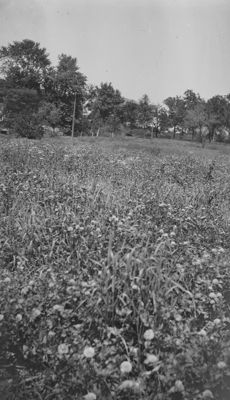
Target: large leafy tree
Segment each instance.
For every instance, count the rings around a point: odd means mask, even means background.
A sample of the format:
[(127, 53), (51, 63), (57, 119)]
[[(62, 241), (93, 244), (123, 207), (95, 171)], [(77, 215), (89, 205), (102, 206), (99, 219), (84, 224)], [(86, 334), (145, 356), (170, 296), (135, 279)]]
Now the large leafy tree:
[(168, 97), (168, 98), (164, 100), (164, 104), (168, 107), (168, 121), (172, 128), (173, 127), (174, 134), (173, 135), (175, 139), (176, 129), (177, 126), (183, 127), (184, 123), (185, 112), (186, 112), (184, 100), (180, 97), (176, 96), (177, 97)]
[(76, 99), (76, 121), (77, 123), (82, 116), (82, 107), (86, 89), (86, 76), (80, 72), (79, 67), (77, 63), (77, 59), (62, 53), (59, 58), (57, 67), (52, 69), (46, 77), (45, 85), (46, 91), (46, 98), (48, 102), (54, 103), (57, 108), (60, 109), (61, 115), (60, 124), (70, 130), (70, 126), (72, 121), (72, 114), (74, 99)]
[(139, 124), (145, 128), (149, 127), (147, 126), (152, 123), (153, 115), (153, 107), (151, 103), (150, 102), (149, 98), (146, 93), (145, 95), (143, 95), (139, 102), (138, 107), (138, 120)]
[(98, 132), (103, 125), (107, 125), (111, 130), (112, 134), (116, 131), (120, 123), (123, 122), (124, 115), (123, 110), (124, 99), (121, 95), (120, 90), (114, 89), (111, 83), (101, 83), (100, 87), (96, 87), (91, 90), (90, 106), (91, 110), (89, 118), (90, 118), (92, 129), (97, 129)]
[(116, 115), (119, 114), (118, 109), (122, 109), (120, 107), (124, 102), (124, 100), (119, 90), (113, 88), (112, 84), (110, 83), (101, 83), (100, 87), (97, 87), (97, 91), (96, 100), (94, 104), (94, 109), (95, 111), (99, 111), (103, 123), (106, 123), (111, 117)]
[(36, 90), (39, 92), (42, 85), (44, 84), (45, 78), (50, 66), (50, 61), (45, 48), (41, 48), (40, 44), (28, 39), (21, 41), (15, 41), (7, 46), (0, 47), (0, 71), (5, 79), (7, 86), (14, 88), (24, 88)]
[(135, 128), (138, 118), (138, 103), (132, 100), (126, 100), (123, 105), (123, 115), (124, 121), (125, 123), (130, 125), (130, 128)]
[[(194, 136), (195, 131), (197, 131), (201, 134), (202, 129), (204, 126), (208, 126), (208, 121), (209, 123), (206, 105), (204, 101), (200, 101), (193, 109), (187, 110), (184, 123), (185, 123), (185, 127), (192, 131), (192, 136)], [(211, 135), (209, 135), (209, 140), (211, 140)]]
[(152, 127), (152, 137), (154, 132), (157, 138), (161, 131), (167, 128), (169, 123), (168, 117), (166, 109), (162, 105), (158, 104), (157, 105), (153, 105), (152, 110), (153, 110)]
[(218, 95), (213, 97), (207, 101), (207, 110), (209, 117), (210, 121), (214, 127), (227, 126), (229, 126), (230, 120), (230, 110), (229, 103), (227, 97), (226, 97)]
[(40, 104), (37, 115), (39, 120), (41, 124), (46, 124), (51, 126), (53, 130), (59, 125), (61, 118), (61, 111), (55, 104), (45, 101), (44, 101)]
[(186, 111), (187, 110), (193, 110), (198, 104), (202, 102), (202, 100), (199, 94), (198, 93), (196, 94), (193, 90), (187, 89), (189, 90), (186, 90), (183, 96), (183, 99)]
[(7, 121), (8, 121), (10, 125), (14, 118), (22, 114), (26, 115), (30, 115), (34, 114), (38, 110), (39, 102), (39, 96), (36, 90), (28, 89), (22, 88), (24, 89), (9, 89), (4, 99), (4, 113)]

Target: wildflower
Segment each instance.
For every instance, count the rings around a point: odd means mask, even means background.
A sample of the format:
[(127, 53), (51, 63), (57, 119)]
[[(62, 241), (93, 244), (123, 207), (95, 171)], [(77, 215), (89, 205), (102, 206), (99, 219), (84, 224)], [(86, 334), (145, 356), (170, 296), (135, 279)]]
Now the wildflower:
[(209, 390), (205, 390), (202, 394), (202, 398), (206, 400), (211, 399), (213, 399), (214, 398), (212, 392)]
[(219, 325), (221, 322), (222, 321), (218, 318), (216, 318), (213, 322), (215, 325)]
[(219, 283), (218, 279), (214, 278), (216, 279), (213, 279), (212, 284), (214, 285), (218, 285)]
[(1, 322), (4, 318), (4, 315), (2, 314), (0, 314), (0, 320)]
[(182, 316), (180, 314), (176, 314), (174, 317), (174, 319), (178, 322), (180, 322), (182, 320)]
[(144, 336), (145, 340), (152, 340), (154, 337), (155, 336), (154, 333), (152, 329), (149, 329), (145, 331)]
[(144, 364), (154, 364), (158, 362), (158, 357), (154, 355), (150, 354), (147, 354), (147, 356), (144, 362)]
[(214, 292), (210, 292), (212, 293), (209, 293), (209, 297), (213, 299), (216, 298), (216, 294)]
[(93, 347), (88, 346), (86, 347), (85, 348), (83, 353), (86, 358), (93, 358), (95, 354), (95, 351)]
[(140, 291), (140, 289), (138, 285), (134, 284), (132, 284), (131, 287), (134, 291), (135, 290)]
[(91, 392), (88, 392), (90, 393), (86, 393), (88, 394), (84, 396), (84, 399), (87, 400), (96, 400), (96, 396), (97, 397), (95, 393)]
[(176, 384), (174, 385), (177, 392), (181, 392), (184, 391), (184, 386), (182, 382), (183, 381), (178, 380), (174, 383)]
[(225, 369), (226, 367), (226, 363), (224, 361), (220, 361), (219, 363), (218, 361), (217, 367), (220, 369)]
[(33, 321), (39, 317), (41, 313), (41, 312), (39, 309), (35, 309), (35, 307), (32, 311), (31, 318)]
[(60, 312), (61, 313), (65, 312), (64, 311), (64, 307), (61, 305), (56, 304), (56, 305), (53, 306), (53, 310), (56, 311)]
[(17, 314), (15, 320), (16, 318), (16, 322), (20, 322), (22, 319), (22, 315), (21, 314)]
[(70, 279), (68, 283), (70, 285), (75, 285), (76, 283), (77, 282), (73, 279)]
[(199, 333), (200, 335), (205, 336), (207, 335), (206, 331), (203, 329), (201, 329)]
[(132, 368), (132, 364), (128, 361), (125, 361), (121, 363), (120, 368), (122, 374), (131, 372)]
[(30, 288), (31, 287), (27, 286), (23, 288), (22, 287), (21, 294), (23, 295), (27, 295), (28, 291), (29, 293)]
[(140, 386), (139, 382), (131, 380), (126, 380), (124, 381), (123, 381), (119, 387), (119, 390), (132, 389), (134, 391), (138, 391), (140, 390)]
[(4, 283), (10, 283), (11, 281), (12, 280), (8, 277), (7, 276), (4, 280)]
[(58, 351), (59, 355), (68, 354), (69, 350), (69, 348), (67, 344), (63, 343), (64, 344), (60, 344), (58, 347)]

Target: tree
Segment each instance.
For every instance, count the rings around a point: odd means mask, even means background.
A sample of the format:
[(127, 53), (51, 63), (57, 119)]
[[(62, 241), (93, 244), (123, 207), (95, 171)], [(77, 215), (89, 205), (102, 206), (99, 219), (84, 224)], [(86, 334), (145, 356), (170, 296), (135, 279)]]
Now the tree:
[(131, 129), (134, 128), (135, 128), (138, 118), (138, 109), (139, 109), (138, 105), (139, 104), (132, 100), (126, 100), (123, 105), (123, 119), (125, 123), (129, 125)]
[(153, 116), (153, 108), (147, 95), (145, 94), (140, 100), (138, 106), (138, 120), (139, 124), (143, 126), (145, 130), (152, 122)]
[(76, 122), (82, 117), (82, 106), (85, 94), (86, 88), (86, 79), (85, 75), (80, 72), (77, 63), (77, 59), (67, 55), (63, 54), (60, 55), (57, 67), (53, 69), (50, 73), (46, 78), (45, 87), (46, 85), (46, 98), (48, 102), (54, 103), (59, 110), (61, 115), (60, 124), (64, 127), (70, 130), (72, 119), (73, 106), (75, 95), (76, 97)]
[(168, 118), (169, 126), (170, 124), (173, 128), (173, 136), (175, 139), (176, 133), (176, 126), (180, 126), (182, 129), (184, 124), (185, 110), (185, 104), (183, 99), (177, 96), (175, 97), (168, 97), (168, 98), (164, 100), (164, 104), (168, 107)]
[(90, 114), (91, 123), (94, 130), (96, 125), (98, 131), (103, 125), (108, 125), (110, 128), (113, 136), (119, 125), (123, 120), (124, 115), (123, 112), (123, 106), (124, 100), (119, 90), (114, 89), (111, 83), (101, 83), (100, 87), (95, 87), (94, 98), (91, 100), (92, 110)]
[(15, 88), (24, 88), (37, 90), (40, 93), (40, 88), (44, 81), (50, 65), (50, 61), (45, 48), (41, 48), (40, 44), (28, 39), (21, 41), (15, 41), (7, 46), (0, 47), (0, 72), (2, 73), (8, 87)]
[(36, 90), (28, 89), (9, 89), (4, 99), (4, 117), (6, 126), (12, 129), (20, 136), (31, 138), (40, 138), (43, 134), (41, 125), (37, 117), (37, 113), (40, 101), (40, 97)]
[(158, 104), (159, 105), (153, 105), (152, 108), (153, 113), (152, 124), (152, 137), (154, 131), (157, 138), (159, 134), (161, 130), (162, 130), (169, 126), (167, 125), (169, 124), (168, 117), (166, 109), (162, 106)]
[[(201, 135), (203, 127), (208, 126), (208, 116), (205, 103), (204, 101), (199, 103), (192, 109), (187, 110), (186, 113), (184, 123), (185, 123), (185, 127), (192, 131), (192, 136), (194, 136), (195, 131), (197, 132)], [(210, 134), (209, 136), (209, 140), (211, 140)]]
[(185, 109), (188, 110), (193, 110), (198, 104), (202, 102), (200, 95), (195, 93), (195, 92), (189, 89), (187, 90), (186, 90), (183, 96), (183, 100), (185, 105)]
[(39, 121), (43, 124), (47, 124), (51, 126), (53, 130), (59, 125), (61, 118), (61, 112), (60, 110), (55, 104), (44, 101), (40, 106), (38, 112), (38, 117)]
[(207, 110), (209, 125), (211, 132), (213, 138), (214, 134), (214, 133), (216, 129), (223, 127), (230, 127), (230, 105), (227, 96), (226, 97), (222, 96), (215, 96), (213, 97), (207, 101)]
[(38, 109), (40, 99), (38, 94), (36, 90), (28, 89), (9, 89), (4, 99), (4, 112), (6, 119), (11, 124), (14, 118), (18, 117), (18, 115), (31, 115), (37, 111)]

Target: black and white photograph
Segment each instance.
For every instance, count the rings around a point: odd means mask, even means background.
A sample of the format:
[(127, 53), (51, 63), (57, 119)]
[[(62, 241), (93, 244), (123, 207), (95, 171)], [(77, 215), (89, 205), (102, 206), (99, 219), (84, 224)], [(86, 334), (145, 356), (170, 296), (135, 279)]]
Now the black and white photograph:
[(0, 0), (0, 400), (230, 400), (230, 0)]

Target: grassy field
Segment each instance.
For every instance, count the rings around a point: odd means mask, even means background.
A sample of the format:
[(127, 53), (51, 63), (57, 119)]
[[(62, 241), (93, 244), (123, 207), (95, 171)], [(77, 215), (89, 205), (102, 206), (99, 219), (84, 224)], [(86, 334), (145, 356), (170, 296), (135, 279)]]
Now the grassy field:
[(1, 137), (0, 142), (0, 338), (0, 400), (116, 400), (201, 400), (205, 399), (226, 400), (230, 398), (230, 151), (230, 145), (210, 144), (204, 150), (199, 143), (165, 140), (82, 138), (76, 139), (64, 138), (30, 141)]

